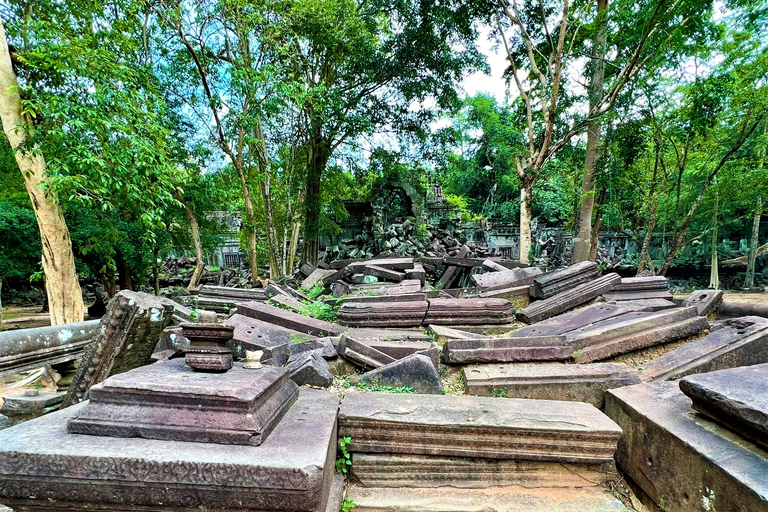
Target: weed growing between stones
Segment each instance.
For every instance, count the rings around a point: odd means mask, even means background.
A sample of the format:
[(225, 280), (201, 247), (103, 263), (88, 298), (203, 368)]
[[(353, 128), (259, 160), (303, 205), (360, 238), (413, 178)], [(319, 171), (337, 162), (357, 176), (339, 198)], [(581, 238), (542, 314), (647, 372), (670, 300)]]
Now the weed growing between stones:
[(349, 468), (352, 464), (351, 457), (346, 448), (351, 441), (351, 437), (343, 437), (339, 442), (339, 449), (340, 455), (337, 459), (335, 465), (337, 473), (347, 475)]

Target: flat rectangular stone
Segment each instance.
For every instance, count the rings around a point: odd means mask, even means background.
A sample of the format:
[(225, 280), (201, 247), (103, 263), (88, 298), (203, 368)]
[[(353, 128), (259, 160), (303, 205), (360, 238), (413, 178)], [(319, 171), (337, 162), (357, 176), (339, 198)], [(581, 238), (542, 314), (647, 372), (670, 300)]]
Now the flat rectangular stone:
[(316, 284), (321, 281), (326, 277), (335, 273), (335, 271), (331, 270), (326, 270), (318, 268), (315, 269), (301, 282), (300, 287), (303, 289), (307, 290), (311, 288)]
[(507, 268), (493, 260), (487, 259), (482, 262), (482, 267), (487, 270), (492, 271), (504, 271), (508, 270)]
[(516, 286), (485, 291), (480, 292), (478, 296), (482, 298), (503, 298), (508, 300), (517, 307), (521, 308), (526, 307), (530, 304), (529, 287), (527, 284), (522, 286)]
[(750, 366), (735, 368), (688, 376), (679, 381), (680, 389), (693, 401), (693, 408), (745, 438), (763, 447), (768, 448), (768, 379), (768, 363)]
[(406, 279), (396, 284), (385, 284), (383, 283), (362, 285), (354, 285), (350, 286), (349, 295), (363, 295), (367, 296), (388, 295), (412, 294), (420, 292), (422, 287), (421, 281), (412, 279)]
[[(439, 289), (444, 289), (449, 288), (456, 276), (458, 270), (459, 272), (459, 267), (453, 264), (448, 264), (443, 274), (437, 284)], [(457, 255), (456, 255), (458, 259), (462, 259), (469, 253), (469, 249), (466, 245), (462, 245)]]
[(448, 364), (488, 363), (497, 362), (542, 361), (551, 361), (571, 359), (573, 355), (573, 348), (568, 344), (565, 336), (533, 336), (521, 338), (492, 338), (448, 340), (443, 344), (443, 361)]
[(351, 328), (345, 333), (349, 336), (364, 341), (372, 340), (393, 341), (431, 341), (431, 337), (425, 333), (420, 329), (403, 329), (361, 328)]
[(3, 403), (0, 409), (0, 414), (8, 416), (36, 416), (41, 414), (47, 409), (56, 406), (62, 402), (63, 398), (63, 393), (57, 392), (48, 392), (31, 389), (25, 392), (6, 395), (3, 398)]
[(447, 326), (431, 324), (428, 327), (428, 331), (436, 337), (438, 341), (444, 341), (454, 339), (481, 339), (487, 337), (483, 335), (456, 329)]
[(305, 304), (300, 300), (294, 297), (280, 294), (274, 296), (269, 299), (269, 304), (278, 307), (297, 313), (299, 313), (305, 308)]
[(638, 299), (634, 300), (606, 300), (607, 303), (614, 304), (618, 304), (635, 307), (638, 311), (657, 311), (677, 307), (675, 303), (670, 300), (664, 299)]
[(286, 368), (265, 365), (259, 369), (246, 369), (236, 362), (231, 370), (221, 373), (198, 372), (186, 367), (183, 359), (175, 359), (139, 368), (110, 378), (91, 388), (88, 405), (68, 421), (68, 430), (73, 433), (101, 436), (127, 437), (258, 446), (262, 444), (298, 396), (298, 388), (290, 379)]
[(235, 327), (233, 339), (226, 344), (232, 351), (234, 355), (241, 359), (245, 357), (245, 350), (254, 351), (263, 350), (262, 362), (279, 366), (285, 363), (289, 356), (289, 345), (309, 341), (316, 341), (318, 337), (238, 314), (234, 314), (225, 322)]
[(423, 286), (426, 280), (426, 271), (421, 263), (414, 263), (414, 267), (411, 269), (405, 269), (405, 279), (412, 280), (416, 280), (420, 281)]
[(344, 303), (365, 302), (394, 302), (417, 301), (425, 301), (427, 297), (427, 294), (418, 292), (420, 293), (413, 293), (393, 295), (374, 295), (376, 296), (366, 295), (352, 296), (348, 295), (342, 298)]
[(468, 394), (478, 396), (487, 396), (587, 402), (599, 408), (603, 405), (605, 391), (608, 389), (641, 383), (636, 371), (625, 365), (614, 363), (596, 363), (585, 365), (564, 364), (558, 363), (498, 365), (472, 365), (463, 369)]
[(580, 488), (604, 485), (619, 476), (613, 463), (597, 464), (581, 464), (460, 457), (444, 457), (419, 455), (353, 453), (352, 458), (352, 476), (367, 487), (435, 487), (486, 488), (492, 486), (518, 485), (527, 488)]
[(587, 282), (542, 300), (534, 302), (519, 312), (518, 317), (528, 323), (538, 322), (567, 311), (590, 301), (612, 289), (621, 279), (618, 274), (613, 273), (591, 279)]
[(494, 298), (469, 298), (465, 299), (443, 298), (428, 299), (429, 305), (424, 322), (430, 324), (454, 325), (475, 324), (503, 324), (514, 320), (514, 309), (506, 299)]
[(511, 337), (543, 336), (550, 335), (560, 335), (579, 330), (583, 330), (600, 321), (637, 311), (637, 309), (623, 305), (594, 304), (572, 311), (564, 313), (522, 328), (510, 334)]
[(530, 293), (532, 297), (539, 299), (545, 299), (558, 294), (582, 284), (589, 282), (598, 277), (599, 271), (595, 262), (582, 262), (535, 277), (531, 286)]
[(434, 343), (422, 341), (398, 341), (382, 339), (372, 339), (368, 340), (364, 340), (365, 344), (395, 359), (401, 359), (413, 354), (423, 354), (430, 358), (436, 369), (439, 364), (439, 352), (437, 347)]
[(191, 508), (240, 510), (251, 509), (268, 512), (324, 512), (333, 477), (336, 452), (336, 420), (338, 397), (323, 391), (305, 389), (262, 446), (219, 445), (212, 449), (208, 444), (136, 438), (119, 438), (69, 434), (66, 429), (67, 421), (82, 410), (82, 404), (0, 431), (0, 502), (15, 508), (46, 509), (171, 510), (180, 512)]
[(667, 279), (665, 276), (647, 276), (643, 277), (638, 277), (622, 278), (621, 282), (615, 287), (615, 291), (627, 291), (650, 290), (667, 290), (669, 287)]
[(197, 295), (188, 295), (190, 296), (179, 297), (185, 305), (189, 307), (225, 314), (236, 308), (238, 303), (247, 301), (247, 299), (216, 297), (205, 297)]
[(675, 380), (687, 375), (702, 373), (742, 366), (748, 366), (768, 361), (768, 319), (760, 317), (744, 317), (724, 321), (720, 328), (703, 337), (694, 340), (645, 364), (639, 368), (642, 381), (663, 380)]
[(295, 313), (261, 303), (256, 301), (246, 303), (238, 304), (238, 313), (243, 315), (307, 334), (318, 336), (339, 335), (347, 329), (339, 325)]
[(348, 336), (345, 333), (341, 338), (337, 347), (338, 354), (348, 360), (363, 367), (375, 369), (395, 361), (395, 358), (370, 346), (369, 344)]
[(199, 292), (200, 296), (204, 297), (223, 298), (241, 301), (256, 300), (266, 300), (267, 298), (264, 289), (250, 289), (222, 286), (202, 285)]
[(525, 268), (518, 268), (495, 272), (488, 272), (481, 274), (476, 274), (472, 275), (473, 281), (480, 287), (487, 290), (490, 290), (520, 286), (531, 285), (536, 277), (540, 276), (542, 273), (541, 269), (537, 267), (529, 267)]
[(617, 426), (593, 406), (585, 403), (519, 399), (428, 395), (407, 395), (363, 392), (346, 394), (341, 407), (339, 417), (339, 437), (352, 437), (347, 449), (352, 453), (392, 453), (587, 463), (611, 462), (621, 431)]
[(651, 299), (661, 299), (669, 301), (673, 300), (673, 294), (668, 290), (651, 290), (629, 291), (617, 291), (613, 290), (613, 291), (603, 294), (603, 298), (607, 301), (625, 301)]
[(723, 299), (723, 290), (716, 290), (708, 289), (706, 290), (698, 290), (691, 293), (688, 298), (686, 298), (682, 305), (685, 307), (694, 306), (698, 309), (700, 316), (707, 316), (714, 313), (722, 303)]
[(421, 325), (427, 313), (428, 301), (404, 301), (402, 302), (344, 302), (338, 310), (337, 315), (339, 322), (345, 325), (357, 327), (413, 327)]
[(405, 273), (400, 271), (395, 270), (377, 265), (375, 261), (367, 263), (354, 263), (348, 266), (346, 269), (345, 275), (350, 275), (358, 273), (365, 275), (374, 276), (383, 281), (396, 282), (402, 282), (405, 278)]
[(605, 412), (625, 430), (615, 456), (619, 467), (655, 502), (669, 512), (717, 512), (768, 511), (768, 459), (765, 452), (691, 409), (691, 400), (680, 391), (677, 382), (656, 382), (608, 390), (606, 398)]

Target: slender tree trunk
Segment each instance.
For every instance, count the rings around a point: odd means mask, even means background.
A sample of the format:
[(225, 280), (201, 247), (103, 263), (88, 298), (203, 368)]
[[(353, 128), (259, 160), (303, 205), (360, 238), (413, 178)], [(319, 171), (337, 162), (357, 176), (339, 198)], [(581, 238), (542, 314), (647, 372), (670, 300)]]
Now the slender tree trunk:
[(711, 273), (710, 277), (709, 288), (719, 289), (720, 287), (718, 268), (718, 253), (717, 249), (718, 229), (718, 207), (719, 197), (716, 195), (713, 213), (713, 230), (711, 242)]
[(750, 288), (754, 287), (754, 281), (756, 261), (759, 238), (760, 223), (762, 212), (762, 198), (758, 196), (757, 204), (753, 221), (752, 235), (751, 239), (745, 283), (745, 288)]
[(153, 264), (153, 280), (154, 294), (159, 297), (160, 294), (160, 290), (159, 267), (160, 264), (159, 259), (159, 250), (155, 247), (154, 254), (155, 258)]
[(292, 272), (295, 265), (296, 253), (297, 255), (299, 236), (301, 227), (301, 223), (298, 219), (293, 222), (293, 227), (292, 231), (287, 264), (290, 272)]
[(251, 282), (255, 284), (258, 279), (258, 270), (257, 237), (255, 229), (255, 217), (254, 208), (245, 174), (241, 162), (238, 162), (234, 165), (239, 177), (244, 200), (244, 204), (246, 212), (245, 228), (248, 235), (249, 251), (249, 265), (252, 275)]
[[(592, 253), (591, 246), (592, 221), (595, 199), (595, 181), (594, 176), (598, 154), (598, 148), (602, 131), (602, 122), (599, 117), (590, 121), (588, 125), (585, 164), (585, 170), (582, 183), (582, 194), (579, 218), (579, 227), (575, 241), (573, 258), (575, 262), (587, 261)], [(606, 24), (604, 18), (608, 0), (598, 0), (597, 7), (596, 22), (598, 26), (593, 43), (592, 56), (592, 70), (589, 94), (589, 107), (591, 112), (603, 96), (604, 70), (604, 60), (607, 35)]]
[(649, 255), (651, 241), (657, 220), (657, 214), (658, 198), (654, 197), (649, 207), (649, 214), (648, 223), (646, 227), (646, 231), (639, 259), (637, 273), (638, 276), (645, 272), (646, 266), (651, 266), (650, 270), (655, 271), (652, 267), (652, 261)]
[(532, 247), (531, 218), (532, 192), (533, 184), (532, 179), (525, 179), (521, 185), (520, 216), (520, 241), (519, 245), (520, 251), (520, 255), (519, 259), (521, 263), (530, 263), (529, 255)]
[(42, 245), (42, 261), (47, 283), (46, 292), (48, 299), (51, 325), (82, 321), (84, 313), (82, 294), (77, 275), (69, 232), (61, 211), (57, 195), (46, 175), (47, 167), (43, 156), (37, 147), (25, 147), (27, 132), (33, 128), (31, 118), (22, 111), (17, 78), (13, 69), (4, 28), (0, 22), (0, 115), (5, 133), (14, 152), (16, 161), (23, 176), (39, 228)]
[(116, 259), (118, 275), (118, 283), (121, 290), (132, 290), (132, 282), (130, 273), (130, 269), (122, 254), (118, 252), (116, 255)]
[(190, 225), (192, 239), (196, 257), (196, 262), (194, 270), (188, 286), (188, 290), (198, 287), (204, 268), (204, 259), (202, 245), (199, 230), (199, 226), (193, 211), (189, 205), (184, 199), (182, 193), (177, 189), (176, 194), (178, 199), (182, 205), (186, 216)]
[(599, 234), (602, 226), (603, 206), (605, 199), (606, 191), (605, 187), (601, 188), (597, 198), (595, 217), (595, 220), (592, 226), (592, 230), (590, 240), (590, 248), (589, 261), (596, 261), (599, 244)]
[(305, 230), (304, 253), (304, 261), (313, 266), (317, 265), (319, 252), (320, 220), (322, 202), (321, 193), (321, 182), (323, 172), (330, 156), (330, 149), (327, 142), (323, 139), (321, 127), (318, 122), (313, 122), (313, 135), (309, 145), (308, 156), (306, 195), (306, 216), (304, 226)]
[(3, 278), (4, 277), (0, 276), (0, 330), (2, 330), (3, 316), (2, 296), (2, 292)]
[(109, 298), (115, 297), (116, 293), (116, 283), (114, 277), (114, 272), (110, 269), (108, 269), (108, 274), (101, 276), (101, 281)]
[(267, 220), (267, 229), (269, 245), (269, 250), (270, 278), (274, 279), (283, 276), (282, 266), (280, 262), (280, 249), (275, 225), (271, 193), (271, 178), (267, 173), (261, 183), (261, 188)]

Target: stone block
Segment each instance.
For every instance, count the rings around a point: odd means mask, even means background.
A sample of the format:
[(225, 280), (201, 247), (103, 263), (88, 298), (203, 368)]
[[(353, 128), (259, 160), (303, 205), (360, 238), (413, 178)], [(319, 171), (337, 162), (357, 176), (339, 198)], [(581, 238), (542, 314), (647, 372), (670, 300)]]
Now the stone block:
[(693, 408), (743, 437), (763, 447), (768, 448), (768, 379), (768, 363), (750, 366), (728, 369), (684, 377), (679, 383), (681, 390), (692, 400)]
[(311, 351), (298, 354), (288, 361), (286, 368), (288, 370), (291, 380), (300, 386), (307, 385), (324, 388), (330, 386), (333, 382), (333, 376), (331, 373), (329, 365), (318, 351)]
[(254, 289), (238, 288), (223, 286), (202, 285), (199, 291), (199, 295), (202, 297), (223, 298), (235, 301), (267, 300), (267, 296), (264, 289)]
[(354, 453), (352, 457), (352, 477), (367, 487), (436, 487), (481, 488), (516, 485), (527, 488), (567, 489), (591, 487), (598, 487), (618, 478), (614, 463), (594, 464), (582, 464), (462, 457), (444, 457), (421, 455)]
[(40, 391), (33, 389), (28, 389), (21, 393), (10, 394), (3, 397), (3, 404), (0, 408), (0, 414), (7, 416), (37, 416), (44, 413), (48, 409), (58, 405), (63, 401), (63, 393)]
[(338, 318), (341, 323), (351, 326), (364, 327), (412, 327), (421, 325), (427, 313), (428, 301), (381, 302), (344, 302), (338, 310)]
[(260, 320), (289, 329), (315, 336), (319, 336), (338, 335), (345, 331), (345, 327), (335, 324), (267, 305), (261, 302), (252, 301), (247, 303), (238, 304), (237, 309), (239, 314)]
[(525, 268), (504, 269), (503, 271), (490, 272), (472, 275), (473, 281), (480, 287), (486, 290), (496, 290), (498, 289), (531, 285), (536, 277), (542, 275), (541, 269), (537, 267), (527, 267)]
[[(618, 274), (613, 273), (598, 277), (591, 277), (584, 283), (556, 294), (550, 295), (546, 298), (532, 303), (518, 313), (518, 317), (528, 323), (535, 323), (565, 312), (592, 300), (612, 289), (621, 279)], [(534, 285), (530, 285), (532, 290)]]
[(316, 284), (321, 281), (326, 277), (335, 273), (335, 271), (331, 270), (326, 270), (318, 268), (315, 269), (301, 282), (300, 287), (303, 289), (307, 290), (311, 288)]
[(261, 512), (325, 512), (333, 479), (336, 450), (336, 421), (338, 397), (324, 391), (303, 389), (297, 401), (262, 446), (221, 445), (209, 447), (195, 443), (136, 438), (119, 438), (69, 434), (66, 428), (67, 421), (81, 411), (85, 403), (0, 431), (0, 501), (16, 509), (163, 510), (178, 512), (194, 509), (209, 510), (257, 510)]
[(298, 392), (297, 386), (290, 380), (286, 369), (266, 365), (259, 369), (245, 369), (239, 363), (230, 371), (223, 373), (209, 373), (197, 372), (185, 367), (183, 359), (177, 359), (147, 366), (112, 377), (91, 389), (91, 398), (85, 407), (69, 420), (68, 429), (70, 433), (120, 437), (141, 437), (153, 439), (230, 444), (261, 445), (296, 399)]
[(317, 340), (315, 336), (276, 325), (235, 313), (226, 323), (235, 327), (233, 338), (228, 344), (234, 354), (241, 359), (245, 357), (245, 350), (254, 351), (263, 350), (262, 362), (279, 366), (283, 365), (290, 355), (289, 347), (293, 344)]
[(396, 359), (378, 350), (373, 348), (366, 343), (343, 334), (337, 347), (338, 354), (344, 358), (362, 367), (375, 369), (395, 361)]
[(615, 289), (607, 293), (603, 294), (603, 300), (610, 302), (614, 301), (617, 302), (643, 300), (651, 300), (653, 299), (671, 301), (673, 298), (673, 294), (668, 290), (649, 290), (627, 291), (616, 291)]
[(639, 368), (642, 381), (663, 380), (675, 380), (687, 375), (768, 362), (768, 319), (760, 317), (743, 317), (723, 321), (721, 326), (706, 336), (694, 340), (645, 364)]
[(535, 277), (530, 287), (530, 296), (537, 299), (546, 299), (578, 286), (592, 281), (598, 277), (599, 271), (595, 262), (582, 262), (560, 269)]
[(616, 455), (617, 466), (654, 502), (668, 512), (764, 512), (768, 510), (768, 458), (763, 450), (744, 442), (740, 437), (692, 410), (690, 399), (681, 392), (677, 382), (655, 382), (609, 390), (606, 395), (605, 411), (624, 431)]
[(490, 324), (504, 324), (513, 320), (515, 311), (508, 300), (499, 298), (437, 298), (428, 300), (429, 304), (424, 322), (430, 324), (453, 325), (460, 325), (473, 324), (477, 325)]
[(595, 304), (557, 315), (510, 333), (510, 337), (522, 337), (539, 336), (560, 335), (586, 329), (598, 322), (636, 311), (638, 309), (624, 305)]
[(439, 362), (439, 351), (435, 343), (424, 341), (402, 341), (383, 339), (366, 339), (356, 338), (370, 347), (390, 356), (395, 359), (401, 359), (409, 356), (413, 354), (422, 354), (429, 358), (432, 362), (435, 368), (438, 368)]
[(426, 394), (444, 394), (443, 385), (434, 363), (428, 356), (420, 354), (412, 354), (364, 374), (360, 377), (360, 382), (397, 388), (402, 387), (412, 388), (415, 393)]
[(347, 450), (351, 453), (393, 453), (443, 456), (585, 463), (604, 463), (612, 460), (621, 429), (593, 406), (587, 403), (439, 395), (411, 395), (380, 393), (357, 393), (346, 395), (342, 404), (339, 417), (339, 436), (352, 438)]
[(553, 363), (533, 364), (475, 365), (465, 367), (463, 371), (469, 395), (586, 402), (599, 408), (603, 406), (605, 390), (609, 389), (641, 383), (636, 371), (625, 365), (614, 363), (596, 363), (584, 365)]
[(701, 316), (708, 316), (715, 313), (718, 308), (722, 303), (723, 299), (723, 294), (722, 290), (716, 290), (708, 289), (706, 290), (698, 290), (691, 293), (682, 304), (684, 307), (695, 306)]
[(565, 336), (532, 336), (521, 338), (494, 338), (472, 339), (449, 340), (444, 343), (442, 356), (445, 363), (450, 364), (485, 363), (502, 362), (567, 360), (573, 357), (573, 348), (568, 344)]

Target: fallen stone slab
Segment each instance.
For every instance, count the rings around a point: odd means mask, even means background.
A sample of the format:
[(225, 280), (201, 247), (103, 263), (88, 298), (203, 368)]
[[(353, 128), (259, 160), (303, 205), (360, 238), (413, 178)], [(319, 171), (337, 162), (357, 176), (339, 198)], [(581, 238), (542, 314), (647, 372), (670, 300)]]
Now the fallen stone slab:
[(452, 325), (475, 324), (503, 324), (512, 321), (515, 315), (514, 309), (506, 299), (494, 298), (469, 298), (465, 299), (443, 298), (429, 299), (429, 305), (423, 323), (431, 324)]
[(698, 290), (693, 292), (684, 300), (682, 305), (685, 307), (690, 306), (694, 306), (698, 309), (700, 316), (708, 316), (715, 313), (715, 312), (722, 303), (723, 299), (723, 291), (710, 289), (706, 290)]
[(735, 368), (688, 376), (679, 381), (681, 391), (691, 399), (693, 408), (732, 431), (764, 448), (768, 448), (768, 393), (765, 386), (768, 381), (768, 364), (760, 364), (751, 366)]
[(590, 281), (542, 300), (534, 302), (519, 312), (518, 317), (528, 323), (538, 322), (567, 311), (590, 301), (612, 289), (614, 285), (620, 281), (618, 274), (612, 273), (594, 279), (590, 278)]
[(336, 421), (338, 397), (325, 391), (302, 389), (297, 400), (261, 446), (218, 445), (213, 449), (203, 449), (196, 443), (136, 438), (118, 438), (67, 433), (66, 423), (87, 405), (81, 404), (36, 419), (0, 432), (0, 502), (15, 508), (43, 509), (47, 508), (121, 510), (139, 509), (181, 511), (192, 509), (255, 510), (270, 512), (324, 512), (333, 479), (336, 450)]
[(414, 263), (414, 267), (411, 269), (405, 269), (405, 279), (410, 280), (419, 280), (423, 287), (426, 281), (426, 271), (421, 263)]
[(61, 403), (64, 395), (64, 393), (40, 391), (36, 389), (28, 389), (23, 392), (6, 395), (3, 398), (3, 404), (0, 408), (0, 414), (7, 416), (22, 416), (33, 417), (38, 416), (50, 410)]
[(757, 316), (765, 318), (768, 318), (768, 304), (745, 303), (735, 302), (729, 302), (723, 301), (716, 311), (717, 318), (729, 318), (747, 316)]
[(356, 503), (355, 512), (379, 512), (386, 511), (409, 512), (599, 512), (627, 512), (625, 506), (607, 490), (594, 488), (578, 489), (528, 489), (515, 485), (490, 489), (461, 489), (446, 487), (400, 488), (395, 492), (391, 487), (368, 487), (353, 485), (347, 490), (347, 498)]
[(541, 269), (537, 267), (528, 267), (524, 268), (517, 268), (501, 271), (472, 275), (473, 281), (480, 287), (486, 290), (493, 290), (527, 285), (531, 285), (538, 276), (542, 275)]
[(421, 292), (422, 285), (421, 281), (412, 279), (406, 279), (396, 284), (383, 284), (385, 283), (351, 285), (348, 287), (349, 291), (349, 295), (377, 296), (382, 295), (393, 295), (412, 294)]
[(418, 292), (420, 293), (414, 293), (394, 295), (377, 295), (373, 296), (369, 295), (349, 296), (349, 295), (343, 297), (343, 303), (368, 302), (376, 303), (383, 302), (394, 302), (417, 301), (425, 301), (428, 296), (424, 293)]
[(345, 325), (357, 327), (413, 327), (420, 326), (424, 321), (429, 305), (427, 301), (410, 301), (398, 302), (345, 302), (338, 308), (337, 315), (339, 322)]
[(431, 324), (427, 327), (430, 333), (439, 341), (443, 341), (455, 339), (482, 339), (487, 337), (484, 335), (456, 329), (447, 326)]
[(585, 403), (519, 399), (434, 395), (411, 395), (380, 393), (357, 393), (345, 395), (339, 414), (339, 436), (352, 438), (346, 449), (351, 453), (392, 453), (586, 463), (603, 463), (611, 460), (622, 430), (593, 406)]
[(637, 311), (637, 308), (624, 305), (593, 304), (579, 309), (564, 313), (522, 328), (510, 334), (509, 337), (522, 337), (537, 336), (560, 335), (579, 330), (583, 330), (598, 322), (625, 314)]
[(507, 288), (502, 288), (494, 290), (483, 291), (478, 294), (479, 297), (484, 298), (501, 298), (509, 300), (515, 307), (520, 308), (526, 307), (530, 304), (529, 285), (524, 285), (522, 286), (515, 286)]
[(616, 302), (627, 301), (644, 300), (657, 299), (669, 301), (673, 300), (673, 294), (668, 290), (650, 290), (628, 291), (617, 291), (613, 290), (603, 295), (604, 300), (609, 301), (618, 301)]
[(333, 383), (333, 376), (330, 371), (330, 367), (326, 361), (318, 351), (314, 350), (312, 351), (304, 352), (291, 357), (286, 366), (291, 380), (299, 386), (307, 385), (325, 388), (329, 386)]
[(482, 267), (487, 270), (492, 271), (504, 271), (509, 270), (504, 266), (495, 261), (487, 259), (482, 262)]
[(250, 370), (237, 363), (229, 371), (217, 373), (196, 371), (186, 366), (184, 360), (176, 359), (147, 366), (114, 376), (91, 388), (90, 399), (85, 407), (68, 420), (67, 428), (70, 433), (97, 436), (128, 437), (207, 443), (233, 444), (258, 446), (264, 442), (298, 396), (298, 387), (290, 380), (287, 369), (271, 366)]
[(681, 392), (677, 382), (654, 382), (609, 390), (606, 396), (605, 412), (625, 431), (615, 456), (619, 468), (637, 484), (653, 502), (670, 512), (709, 512), (713, 510), (731, 512), (768, 510), (768, 460), (764, 452), (746, 443), (736, 435), (692, 410), (690, 399)]
[(69, 324), (0, 332), (0, 377), (33, 369), (45, 365), (56, 364), (79, 359), (96, 332), (100, 324), (100, 320), (94, 320)]
[(411, 354), (374, 370), (367, 372), (360, 377), (360, 382), (364, 384), (373, 384), (379, 386), (389, 386), (395, 388), (411, 388), (415, 393), (424, 394), (437, 394), (441, 396), (444, 392), (442, 383), (435, 364), (428, 356), (421, 354)]
[(174, 313), (172, 301), (160, 300), (154, 295), (126, 290), (118, 293), (110, 302), (91, 343), (86, 347), (80, 360), (79, 367), (63, 401), (62, 407), (67, 407), (84, 399), (86, 393), (92, 386), (101, 382), (111, 375), (116, 375), (152, 362), (151, 356), (163, 330), (170, 324)]
[(345, 333), (349, 336), (366, 342), (370, 340), (391, 341), (431, 341), (431, 337), (425, 333), (420, 329), (398, 329), (394, 328), (390, 329), (384, 328), (351, 328)]
[(282, 308), (295, 313), (299, 313), (306, 307), (305, 303), (294, 297), (285, 295), (275, 295), (269, 299), (268, 304), (273, 306)]
[(222, 314), (227, 314), (237, 307), (239, 303), (247, 301), (249, 299), (238, 299), (218, 297), (204, 297), (197, 295), (191, 295), (187, 296), (179, 297), (183, 304), (188, 307), (198, 309), (202, 309), (208, 311), (213, 311)]
[[(438, 289), (444, 289), (449, 288), (453, 281), (457, 276), (457, 272), (459, 272), (459, 267), (453, 264), (448, 264), (443, 274), (437, 284)], [(459, 260), (463, 258), (469, 253), (469, 249), (466, 245), (462, 245), (462, 246), (456, 256)]]
[(586, 402), (598, 408), (603, 406), (605, 390), (640, 383), (639, 373), (625, 365), (614, 363), (596, 363), (584, 365), (553, 363), (535, 364), (472, 365), (463, 369), (468, 394), (476, 396), (486, 396)]
[(182, 328), (179, 326), (175, 326), (164, 329), (158, 342), (152, 354), (151, 358), (156, 361), (162, 361), (181, 356), (189, 346), (189, 341), (182, 333)]
[(635, 300), (605, 300), (605, 302), (612, 304), (619, 304), (633, 307), (640, 311), (660, 311), (666, 309), (677, 307), (675, 303), (666, 299), (639, 299)]
[(362, 367), (375, 369), (394, 362), (396, 359), (368, 345), (368, 344), (346, 335), (342, 335), (337, 348), (338, 354), (344, 358)]
[(558, 294), (582, 284), (589, 282), (598, 277), (599, 271), (595, 263), (586, 261), (579, 263), (535, 277), (531, 285), (530, 291), (531, 297), (539, 299), (544, 299)]
[(532, 337), (467, 339), (448, 340), (443, 344), (442, 360), (447, 364), (489, 363), (502, 362), (535, 361), (548, 361), (567, 360), (573, 357), (573, 348), (569, 345), (565, 336), (530, 336)]
[(663, 380), (675, 380), (688, 375), (708, 372), (741, 366), (748, 366), (768, 361), (768, 319), (760, 317), (744, 317), (736, 319), (730, 319), (723, 322), (720, 328), (703, 337), (699, 338), (658, 357), (639, 368), (642, 381)]
[(467, 457), (442, 457), (422, 455), (354, 453), (352, 457), (352, 477), (367, 487), (437, 487), (482, 488), (497, 486), (517, 485), (527, 488), (574, 488), (597, 487), (617, 478), (618, 474), (613, 463), (599, 464), (577, 464), (514, 460), (473, 458)]
[(231, 341), (226, 344), (236, 357), (242, 360), (245, 356), (245, 351), (256, 351), (260, 350), (264, 352), (261, 361), (266, 364), (281, 366), (286, 362), (290, 354), (289, 346), (309, 341), (317, 341), (317, 337), (243, 315), (236, 314), (227, 319), (227, 324), (234, 326), (235, 330)]
[(335, 273), (335, 271), (331, 270), (325, 270), (320, 268), (316, 268), (300, 283), (300, 288), (307, 290), (311, 288), (319, 282), (322, 282), (323, 279)]
[(396, 282), (402, 282), (405, 278), (405, 273), (378, 265), (373, 261), (369, 263), (354, 263), (348, 266), (345, 270), (344, 275), (347, 276), (355, 274), (361, 274), (375, 277), (383, 281)]
[(621, 282), (615, 286), (615, 292), (650, 290), (669, 290), (669, 285), (666, 276), (644, 276), (642, 277), (638, 277), (622, 278)]
[(407, 341), (389, 340), (385, 338), (368, 339), (360, 338), (356, 338), (370, 347), (375, 349), (396, 359), (401, 359), (414, 354), (420, 354), (425, 356), (432, 361), (434, 367), (437, 369), (439, 364), (439, 349), (435, 343), (424, 341)]
[(254, 289), (236, 288), (223, 286), (201, 285), (199, 292), (200, 297), (222, 298), (241, 301), (258, 300), (266, 300), (267, 296), (264, 289)]
[(256, 301), (246, 303), (238, 304), (237, 312), (242, 315), (260, 320), (307, 334), (317, 336), (338, 335), (347, 330), (342, 326), (303, 315), (295, 313), (261, 303)]

